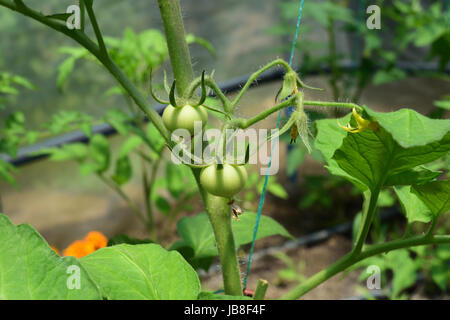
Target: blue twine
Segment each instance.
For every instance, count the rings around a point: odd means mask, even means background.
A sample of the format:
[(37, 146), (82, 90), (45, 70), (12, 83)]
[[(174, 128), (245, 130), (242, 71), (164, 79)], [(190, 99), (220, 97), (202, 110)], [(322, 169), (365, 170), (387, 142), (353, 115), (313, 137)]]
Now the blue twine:
[[(272, 145), (269, 163), (265, 177), (264, 183), (258, 207), (257, 215), (254, 228), (253, 237), (250, 250), (248, 262), (246, 273), (243, 284), (243, 288), (245, 291), (246, 287), (251, 265), (254, 247), (256, 240), (257, 233), (259, 226), (262, 209), (263, 208), (268, 181), (274, 148), (276, 143), (274, 142)], [(294, 38), (292, 44), (289, 62), (289, 65), (292, 66), (292, 63), (297, 39), (299, 30), (302, 12), (303, 10), (304, 0), (301, 0), (297, 21), (295, 33)], [(281, 109), (278, 114), (277, 122), (276, 127), (278, 129), (280, 124), (281, 116)]]

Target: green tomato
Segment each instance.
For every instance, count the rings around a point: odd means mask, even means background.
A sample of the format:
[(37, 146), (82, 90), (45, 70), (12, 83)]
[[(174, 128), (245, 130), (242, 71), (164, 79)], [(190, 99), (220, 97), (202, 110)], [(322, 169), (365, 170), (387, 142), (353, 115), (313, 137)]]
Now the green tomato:
[(222, 197), (232, 197), (244, 188), (247, 178), (247, 172), (244, 166), (240, 166), (227, 164), (223, 164), (222, 166), (218, 166), (215, 164), (204, 168), (203, 168), (200, 174), (200, 183), (206, 191), (214, 195)]
[(205, 126), (208, 116), (206, 109), (202, 106), (194, 107), (190, 105), (186, 105), (181, 107), (175, 107), (169, 104), (165, 109), (162, 116), (163, 122), (169, 131), (171, 132), (177, 129), (185, 129), (189, 131), (192, 136), (194, 133), (194, 126), (196, 121), (202, 121), (202, 128)]

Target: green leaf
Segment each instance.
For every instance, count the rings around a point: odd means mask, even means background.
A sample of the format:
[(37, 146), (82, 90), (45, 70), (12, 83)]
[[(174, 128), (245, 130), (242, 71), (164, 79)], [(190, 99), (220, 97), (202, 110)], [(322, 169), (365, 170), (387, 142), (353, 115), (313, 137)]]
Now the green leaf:
[(137, 136), (132, 136), (128, 138), (127, 139), (122, 145), (119, 153), (119, 157), (124, 157), (128, 155), (129, 155), (130, 152), (140, 145), (143, 141), (141, 137)]
[(437, 107), (442, 108), (448, 110), (450, 110), (450, 96), (447, 96), (447, 100), (444, 100), (434, 101), (434, 105)]
[(111, 177), (117, 184), (122, 185), (126, 183), (131, 179), (132, 175), (132, 168), (130, 160), (128, 156), (123, 156), (119, 158), (118, 158), (116, 162), (115, 173)]
[(215, 294), (211, 292), (200, 292), (198, 296), (198, 300), (251, 300), (253, 299), (247, 296), (235, 296), (220, 294)]
[(410, 190), (417, 195), (431, 211), (435, 217), (450, 211), (450, 180), (445, 180), (443, 181), (434, 181), (421, 185), (413, 185)]
[[(215, 256), (218, 254), (215, 244), (215, 240), (212, 227), (206, 213), (201, 213), (193, 217), (184, 217), (179, 220), (177, 224), (178, 233), (185, 243), (194, 249), (194, 258)], [(240, 221), (233, 221), (232, 227), (237, 247), (252, 242), (253, 232), (256, 219), (256, 213), (246, 212), (239, 216)], [(257, 235), (257, 240), (267, 236), (280, 235), (288, 238), (292, 238), (288, 231), (272, 218), (262, 215)]]
[(417, 271), (418, 267), (414, 260), (409, 256), (409, 251), (405, 249), (403, 250), (396, 250), (388, 252), (385, 257), (388, 261), (389, 267), (393, 271), (392, 288), (392, 293), (395, 298), (401, 293), (401, 291), (412, 286), (416, 282), (417, 276)]
[[(358, 133), (349, 133), (343, 141), (342, 145), (335, 153), (333, 157), (341, 169), (371, 190), (385, 186), (387, 182), (392, 183), (394, 179), (392, 176), (399, 174), (411, 174), (410, 170), (418, 166), (435, 160), (446, 154), (450, 148), (450, 133), (443, 136), (441, 141), (433, 140), (441, 136), (440, 132), (434, 135), (427, 131), (441, 131), (433, 128), (424, 128), (420, 132), (420, 127), (409, 135), (416, 135), (421, 134), (429, 139), (418, 138), (422, 144), (417, 145), (416, 143), (403, 138), (408, 135), (401, 129), (395, 130), (397, 139), (409, 147), (401, 147), (386, 130), (381, 126), (375, 131), (368, 129)], [(402, 121), (399, 119), (398, 123), (401, 125)]]
[(65, 144), (60, 147), (48, 148), (44, 148), (39, 151), (40, 154), (50, 154), (50, 160), (55, 161), (69, 161), (67, 160), (83, 161), (87, 157), (88, 153), (88, 148), (85, 144), (81, 143), (74, 143), (70, 144)]
[(315, 122), (318, 132), (315, 141), (315, 148), (321, 152), (328, 164), (327, 169), (331, 174), (342, 177), (348, 180), (358, 187), (361, 191), (365, 191), (368, 187), (352, 176), (342, 169), (333, 158), (333, 156), (337, 149), (341, 146), (344, 139), (347, 135), (346, 131), (339, 127), (338, 123), (344, 124), (349, 122), (351, 118), (351, 114), (349, 114), (344, 117), (339, 119), (322, 119)]
[(404, 79), (407, 75), (403, 70), (394, 68), (395, 69), (387, 70), (380, 70), (376, 72), (372, 80), (374, 85), (379, 85), (388, 83), (399, 80)]
[(182, 173), (179, 169), (179, 166), (177, 166), (169, 162), (168, 162), (166, 166), (166, 178), (167, 176), (168, 189), (172, 197), (176, 198), (180, 196), (183, 192), (185, 185)]
[(109, 239), (108, 240), (108, 246), (112, 246), (122, 244), (128, 244), (132, 245), (141, 244), (145, 244), (154, 243), (152, 240), (148, 239), (139, 239), (132, 237), (129, 236), (125, 234), (119, 234)]
[[(39, 233), (27, 223), (17, 226), (13, 225), (7, 216), (0, 214), (0, 299), (25, 300), (31, 299), (36, 300), (89, 299), (98, 299), (102, 298), (95, 284), (85, 270), (75, 258), (71, 257), (60, 258), (49, 246)], [(79, 268), (80, 276), (80, 289), (69, 289), (67, 284), (73, 272), (69, 268)]]
[(164, 214), (169, 214), (171, 210), (171, 206), (169, 202), (163, 197), (158, 194), (155, 195), (155, 201), (154, 199), (155, 204), (159, 211), (160, 211)]
[(441, 290), (445, 292), (447, 289), (450, 277), (450, 270), (446, 264), (444, 263), (433, 263), (430, 269), (431, 279), (438, 285)]
[(388, 132), (392, 135), (392, 137), (401, 147), (406, 148), (425, 145), (442, 140), (450, 131), (450, 119), (431, 119), (422, 115), (411, 109), (406, 109), (404, 108), (394, 112), (390, 112), (386, 113), (382, 112), (376, 112), (366, 107), (365, 111), (372, 117)]
[(152, 123), (147, 124), (146, 133), (149, 143), (149, 147), (153, 149), (155, 152), (160, 153), (164, 147), (165, 145), (165, 141), (163, 137), (162, 137), (160, 133)]
[(427, 169), (423, 167), (419, 167), (409, 170), (403, 171), (399, 173), (391, 175), (386, 179), (385, 186), (405, 185), (418, 184), (422, 184), (430, 181), (436, 178), (443, 173), (439, 171), (432, 171)]
[(430, 222), (433, 216), (431, 212), (428, 208), (415, 194), (411, 192), (411, 186), (405, 186), (401, 187), (395, 187), (394, 190), (397, 195), (399, 199), (405, 215), (409, 223), (416, 221), (425, 223)]
[(200, 281), (195, 271), (183, 258), (177, 251), (168, 251), (156, 244), (148, 244), (132, 245), (122, 244), (117, 246), (103, 248), (91, 254), (80, 259), (81, 263), (98, 285), (104, 297), (111, 299), (130, 300), (134, 299), (165, 300), (189, 300), (196, 299), (200, 290)]
[(96, 134), (91, 138), (89, 146), (89, 151), (92, 158), (94, 162), (97, 166), (97, 170), (96, 171), (101, 173), (107, 170), (109, 166), (110, 162), (110, 154), (109, 143), (108, 139), (104, 136), (100, 134)]

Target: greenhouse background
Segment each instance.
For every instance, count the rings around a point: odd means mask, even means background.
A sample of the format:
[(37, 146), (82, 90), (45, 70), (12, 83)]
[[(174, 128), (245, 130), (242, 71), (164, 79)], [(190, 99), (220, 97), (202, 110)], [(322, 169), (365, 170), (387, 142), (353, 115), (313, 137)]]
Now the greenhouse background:
[[(110, 109), (127, 110), (127, 99), (111, 91), (116, 85), (112, 76), (93, 59), (84, 57), (70, 61), (71, 49), (79, 47), (74, 41), (16, 13), (0, 7), (0, 71), (22, 76), (34, 85), (34, 89), (20, 88), (20, 94), (3, 96), (0, 120), (2, 124), (13, 112), (22, 112), (25, 116), (27, 129), (37, 131), (50, 128), (50, 133), (39, 137), (32, 145), (22, 145), (18, 155), (24, 157), (14, 173), (17, 186), (0, 179), (1, 208), (15, 224), (30, 223), (52, 245), (61, 249), (93, 230), (100, 230), (108, 237), (125, 234), (138, 238), (148, 237), (147, 231), (124, 201), (95, 175), (81, 175), (76, 161), (51, 161), (35, 152), (56, 141), (60, 144), (87, 140), (82, 130), (50, 127), (53, 117), (58, 113), (76, 111), (91, 116), (99, 132), (107, 133), (113, 151), (117, 153), (126, 139), (102, 121)], [(307, 85), (324, 88), (325, 92), (307, 91), (306, 97), (311, 100), (333, 100), (353, 103), (356, 96), (360, 105), (366, 104), (375, 110), (387, 112), (407, 107), (425, 115), (439, 112), (439, 117), (448, 118), (448, 112), (436, 108), (436, 101), (447, 100), (450, 93), (449, 69), (450, 53), (450, 25), (446, 26), (447, 54), (430, 56), (430, 44), (416, 45), (412, 41), (399, 50), (395, 34), (400, 29), (398, 21), (384, 17), (384, 12), (400, 1), (381, 1), (381, 30), (367, 30), (362, 34), (348, 26), (349, 22), (364, 25), (368, 16), (365, 10), (373, 1), (306, 1), (293, 64)], [(281, 169), (263, 212), (275, 218), (296, 237), (305, 237), (321, 230), (346, 225), (343, 232), (332, 232), (314, 247), (301, 247), (289, 256), (261, 257), (253, 271), (271, 278), (281, 289), (272, 296), (278, 298), (289, 283), (301, 280), (304, 273), (310, 274), (333, 261), (352, 245), (348, 235), (352, 220), (361, 204), (358, 192), (345, 183), (328, 178), (327, 171), (301, 148), (289, 151), (299, 155), (303, 159), (297, 168), (287, 161), (289, 140), (281, 141)], [(240, 88), (251, 73), (277, 57), (288, 59), (298, 11), (298, 1), (262, 0), (181, 0), (186, 31), (193, 39), (189, 46), (196, 77), (203, 71), (212, 72), (219, 85)], [(154, 81), (158, 92), (163, 95), (163, 70), (172, 78), (157, 1), (131, 1), (109, 0), (96, 2), (96, 13), (103, 33), (111, 42), (135, 38), (147, 32), (149, 42), (154, 41), (155, 55)], [(238, 108), (239, 116), (249, 116), (272, 105), (282, 81), (283, 73), (275, 72), (272, 77), (251, 89)], [(306, 298), (344, 299), (364, 295), (366, 291), (357, 289), (359, 273), (354, 271), (346, 279), (333, 279), (331, 283), (312, 292)], [(341, 90), (336, 91), (329, 79), (344, 74), (356, 75), (367, 61), (373, 61), (370, 71), (377, 75), (357, 95), (350, 89), (355, 83), (345, 79)], [(141, 188), (140, 158), (136, 156), (131, 159), (136, 166), (131, 181), (123, 187), (129, 198), (141, 205), (145, 202)], [(159, 236), (166, 245), (176, 240), (175, 227), (180, 215), (161, 215), (155, 221), (157, 228), (165, 231)], [(32, 5), (44, 14), (64, 11), (75, 1), (65, 0), (47, 0)], [(393, 198), (392, 193), (384, 198), (389, 223), (396, 225), (401, 206)], [(205, 283), (212, 289), (221, 289), (214, 270), (205, 274)], [(336, 60), (329, 60), (330, 47), (329, 16), (333, 17), (333, 31)], [(255, 212), (260, 190), (258, 185), (245, 203)], [(259, 243), (261, 251), (283, 245), (284, 238)], [(448, 1), (442, 1), (442, 11), (435, 13), (448, 23), (450, 12)], [(277, 119), (275, 114), (257, 125), (274, 128)], [(194, 200), (185, 211), (193, 213), (202, 212), (202, 206)], [(304, 258), (313, 270), (300, 263), (300, 269), (285, 266)], [(337, 186), (345, 188), (330, 197), (322, 196)], [(431, 297), (448, 298), (448, 288)], [(265, 271), (264, 266), (271, 263), (279, 268), (275, 271)], [(380, 57), (380, 51), (397, 53), (392, 57)], [(411, 293), (421, 298), (426, 290), (422, 288)], [(436, 1), (421, 1), (424, 9), (430, 7)], [(2, 158), (14, 163), (14, 157), (3, 153)], [(169, 191), (159, 192), (164, 199), (170, 199)], [(447, 217), (442, 226), (448, 231), (450, 221)], [(246, 257), (241, 254), (241, 267), (246, 265)], [(437, 31), (431, 27), (423, 34), (433, 34)], [(161, 109), (160, 105), (148, 96), (152, 104)], [(373, 54), (364, 60), (369, 47)], [(443, 169), (448, 175), (448, 159)], [(94, 38), (94, 33), (90, 26), (87, 31)], [(306, 200), (299, 203), (299, 193)], [(406, 27), (405, 34), (414, 33)], [(334, 202), (348, 195), (347, 199)]]

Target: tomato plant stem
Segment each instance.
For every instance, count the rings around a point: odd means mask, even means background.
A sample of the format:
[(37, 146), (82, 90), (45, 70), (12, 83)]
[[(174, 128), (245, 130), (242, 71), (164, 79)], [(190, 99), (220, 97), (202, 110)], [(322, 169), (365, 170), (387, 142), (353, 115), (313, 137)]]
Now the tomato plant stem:
[(255, 300), (264, 300), (265, 295), (268, 287), (268, 283), (266, 280), (260, 279), (259, 278), (257, 285), (253, 298)]
[(333, 276), (343, 271), (354, 264), (362, 260), (372, 256), (398, 249), (416, 246), (450, 243), (450, 235), (440, 235), (430, 236), (427, 235), (423, 236), (418, 236), (369, 246), (361, 252), (357, 254), (349, 253), (328, 267), (317, 273), (281, 297), (281, 299), (297, 299)]
[(369, 232), (370, 226), (371, 226), (376, 209), (376, 206), (380, 190), (378, 189), (372, 191), (366, 191), (364, 195), (363, 213), (355, 245), (354, 246), (353, 253), (359, 253), (363, 246)]
[[(231, 211), (227, 203), (228, 199), (220, 197), (216, 197), (206, 192), (202, 187), (199, 181), (200, 169), (196, 168), (192, 168), (193, 173), (196, 178), (199, 190), (202, 196), (205, 207), (214, 232), (221, 263), (225, 294), (238, 296), (242, 295), (240, 272), (238, 264), (233, 234), (231, 226)], [(165, 31), (171, 64), (174, 76), (177, 82), (177, 88), (179, 96), (184, 96), (194, 79), (194, 75), (188, 47), (186, 41), (184, 28), (179, 1), (177, 0), (158, 0)], [(215, 83), (209, 82), (210, 87)]]
[(172, 67), (177, 86), (178, 95), (183, 96), (185, 91), (194, 78), (194, 74), (189, 51), (185, 36), (185, 31), (181, 13), (180, 5), (178, 0), (158, 0), (161, 15), (165, 31), (166, 39), (169, 50), (169, 54)]

